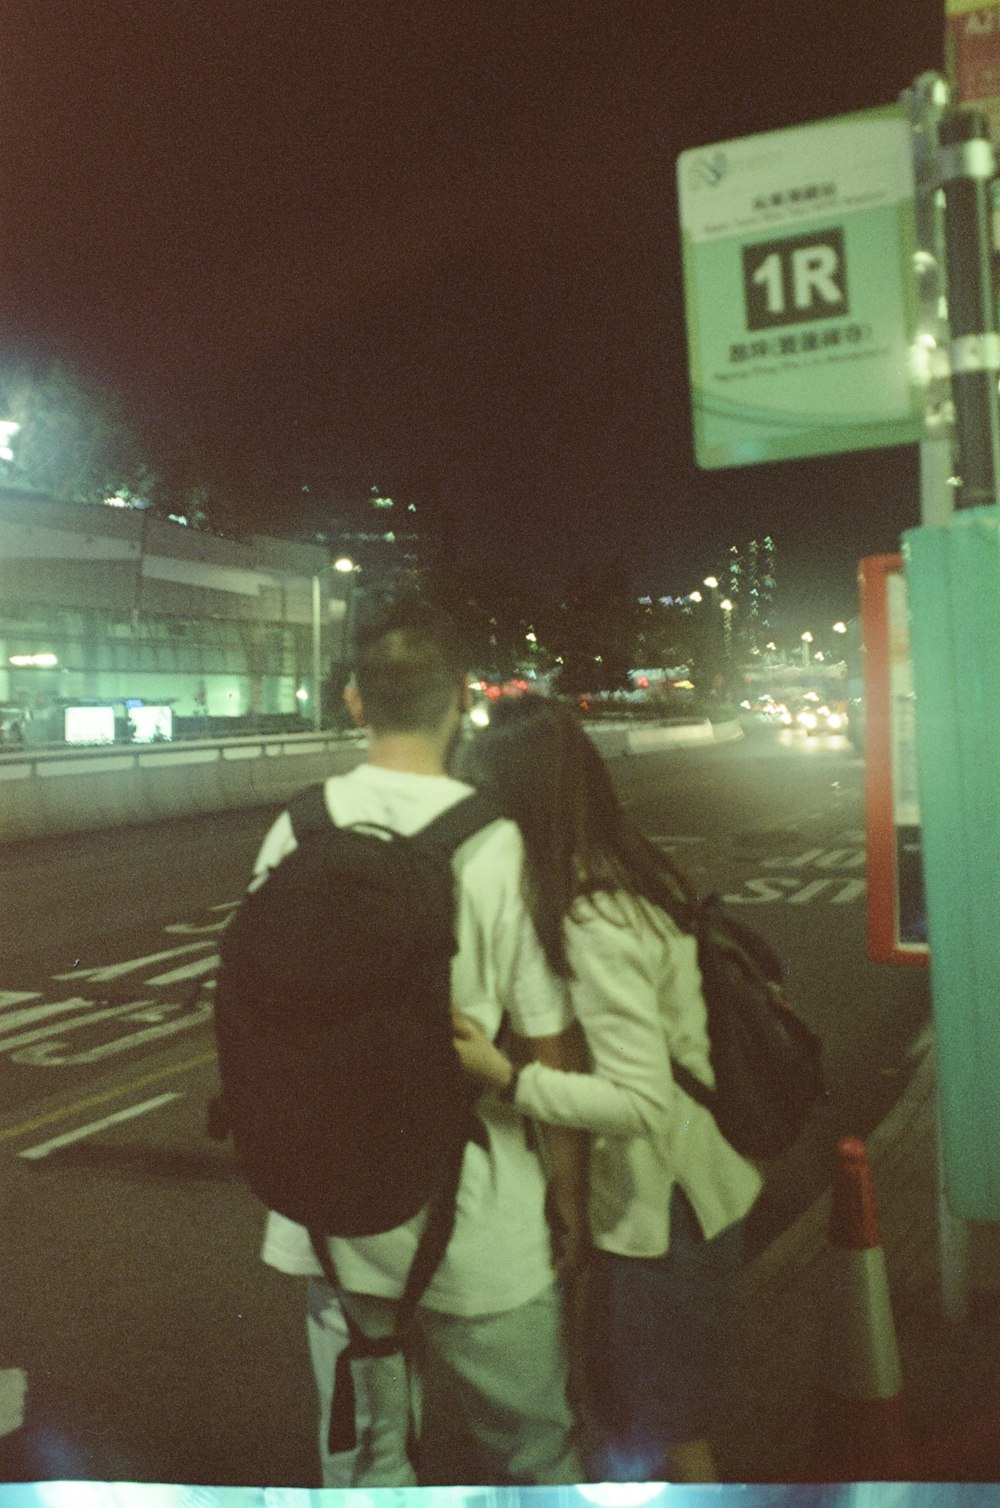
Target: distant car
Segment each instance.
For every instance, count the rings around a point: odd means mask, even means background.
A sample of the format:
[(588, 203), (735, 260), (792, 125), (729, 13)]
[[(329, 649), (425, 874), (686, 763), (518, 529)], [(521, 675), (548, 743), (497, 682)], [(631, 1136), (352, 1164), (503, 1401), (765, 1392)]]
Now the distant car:
[(779, 704), (769, 695), (764, 695), (752, 700), (744, 700), (741, 704), (741, 709), (753, 716), (769, 722), (779, 719)]
[(817, 693), (806, 693), (800, 698), (780, 705), (778, 713), (780, 723), (793, 730), (802, 731), (808, 736), (818, 733), (844, 733), (847, 727), (846, 711), (839, 702), (824, 702)]

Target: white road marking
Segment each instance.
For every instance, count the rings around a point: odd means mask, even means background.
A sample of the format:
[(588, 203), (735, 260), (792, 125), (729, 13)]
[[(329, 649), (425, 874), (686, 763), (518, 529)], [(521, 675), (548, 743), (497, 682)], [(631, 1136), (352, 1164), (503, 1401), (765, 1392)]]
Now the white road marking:
[(0, 1371), (0, 1437), (11, 1434), (24, 1424), (24, 1405), (27, 1392), (27, 1376), (22, 1368), (6, 1368)]
[(859, 868), (866, 864), (866, 853), (864, 849), (852, 848), (829, 850), (815, 848), (794, 856), (785, 855), (761, 860), (762, 867), (770, 869), (786, 869), (803, 868), (811, 866), (826, 869)]
[(175, 935), (192, 935), (215, 934), (221, 932), (228, 924), (228, 917), (220, 921), (205, 925), (201, 925), (190, 923), (167, 924), (163, 929), (165, 933)]
[(11, 1006), (29, 1000), (41, 998), (41, 992), (33, 991), (0, 991), (0, 1010), (4, 1010)]
[(758, 905), (781, 902), (786, 904), (803, 905), (810, 903), (820, 896), (828, 903), (843, 905), (860, 899), (866, 894), (867, 884), (863, 879), (839, 875), (809, 881), (803, 885), (802, 876), (770, 876), (749, 878), (743, 881), (743, 891), (726, 893), (723, 898), (727, 904), (742, 905)]
[(118, 1123), (137, 1117), (181, 1096), (179, 1092), (167, 1092), (145, 1102), (131, 1106), (91, 1123), (22, 1151), (17, 1155), (26, 1159), (41, 1159), (55, 1150), (85, 1138)]
[(863, 897), (867, 891), (867, 881), (859, 878), (853, 878), (845, 881), (841, 890), (829, 898), (832, 904), (846, 904)]
[[(88, 1010), (86, 1014), (70, 1021), (62, 1021), (43, 1027), (38, 1027), (15, 1036), (0, 1038), (0, 1052), (10, 1051), (42, 1039), (74, 1030), (94, 1022), (125, 1014), (141, 1006), (153, 1002), (137, 1000), (112, 1007), (105, 1007), (95, 1011)], [(26, 1024), (29, 1019), (37, 1020), (54, 1014), (92, 1006), (97, 1002), (79, 997), (73, 997), (67, 1000), (32, 1009), (19, 1013), (20, 1024)]]
[(219, 963), (219, 955), (214, 953), (206, 957), (172, 971), (145, 980), (145, 986), (163, 986), (185, 981), (213, 971)]
[(134, 972), (148, 965), (157, 963), (211, 946), (207, 938), (205, 941), (190, 943), (156, 953), (110, 965), (82, 970), (75, 970), (52, 976), (55, 981), (69, 981), (86, 978), (92, 982), (109, 982), (130, 972)]
[(822, 848), (815, 848), (795, 856), (783, 855), (762, 860), (763, 868), (803, 868), (814, 862), (826, 851)]
[[(200, 1024), (211, 1016), (212, 1008), (206, 1004), (171, 1022), (150, 1026), (143, 1030), (126, 1034), (102, 1045), (73, 1054), (60, 1054), (59, 1049), (64, 1045), (58, 1041), (25, 1048), (12, 1056), (15, 1062), (31, 1066), (63, 1066), (95, 1063), (146, 1042), (160, 1039)], [(151, 1002), (140, 1002), (145, 1006)]]

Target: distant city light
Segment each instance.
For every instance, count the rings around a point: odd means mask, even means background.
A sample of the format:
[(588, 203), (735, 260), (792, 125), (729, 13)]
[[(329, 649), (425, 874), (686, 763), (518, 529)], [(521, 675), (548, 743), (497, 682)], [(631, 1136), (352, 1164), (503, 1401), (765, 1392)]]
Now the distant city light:
[(13, 461), (13, 451), (10, 443), (20, 430), (21, 426), (18, 422), (10, 420), (0, 421), (0, 459), (7, 461)]

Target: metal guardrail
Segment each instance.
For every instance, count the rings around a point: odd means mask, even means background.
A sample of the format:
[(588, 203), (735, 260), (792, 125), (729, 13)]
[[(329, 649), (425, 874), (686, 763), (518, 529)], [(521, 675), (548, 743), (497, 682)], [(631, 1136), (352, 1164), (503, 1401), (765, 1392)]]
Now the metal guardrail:
[(82, 747), (21, 745), (16, 748), (0, 749), (0, 779), (42, 777), (66, 774), (92, 774), (141, 769), (178, 768), (187, 764), (204, 764), (212, 761), (315, 754), (357, 745), (365, 736), (359, 732), (336, 733), (311, 731), (289, 734), (235, 735), (221, 738), (133, 744), (91, 745)]

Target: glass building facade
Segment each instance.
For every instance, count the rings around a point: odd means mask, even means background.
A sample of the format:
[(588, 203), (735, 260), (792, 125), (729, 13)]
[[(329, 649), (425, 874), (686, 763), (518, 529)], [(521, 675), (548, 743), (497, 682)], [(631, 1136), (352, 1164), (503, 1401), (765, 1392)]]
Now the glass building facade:
[(327, 549), (257, 536), (235, 541), (130, 511), (64, 503), (17, 493), (0, 493), (0, 707), (17, 713), (27, 742), (59, 741), (65, 707), (113, 703), (121, 712), (138, 704), (169, 706), (176, 726), (194, 732), (199, 719), (216, 732), (220, 721), (262, 725), (268, 719), (314, 721), (318, 685), (341, 646), (344, 622), (343, 579), (331, 570)]

